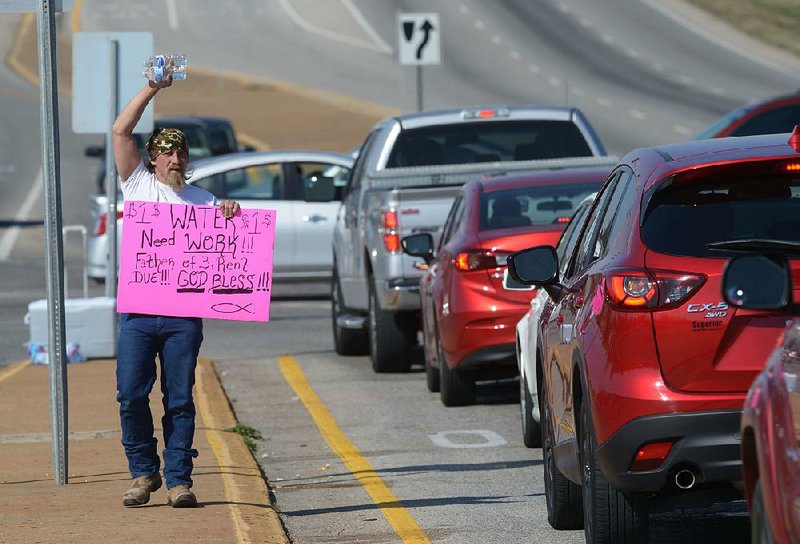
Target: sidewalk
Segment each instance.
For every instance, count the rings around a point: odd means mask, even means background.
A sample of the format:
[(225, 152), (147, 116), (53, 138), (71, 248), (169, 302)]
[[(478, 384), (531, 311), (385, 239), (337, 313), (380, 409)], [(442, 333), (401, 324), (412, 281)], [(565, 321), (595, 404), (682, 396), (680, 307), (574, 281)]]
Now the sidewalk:
[[(193, 478), (199, 504), (197, 509), (174, 509), (166, 506), (166, 491), (163, 487), (152, 495), (150, 503), (138, 508), (125, 508), (120, 500), (130, 481), (120, 438), (114, 360), (96, 360), (68, 365), (68, 485), (55, 485), (53, 476), (48, 367), (20, 362), (0, 370), (0, 543), (113, 543), (146, 542), (203, 543), (289, 543), (270, 501), (266, 484), (255, 461), (240, 435), (225, 431), (237, 424), (210, 359), (201, 356), (198, 368), (195, 398), (198, 414), (195, 446), (199, 451)], [(160, 387), (156, 382), (151, 402), (160, 448), (163, 444), (159, 422), (161, 416)]]

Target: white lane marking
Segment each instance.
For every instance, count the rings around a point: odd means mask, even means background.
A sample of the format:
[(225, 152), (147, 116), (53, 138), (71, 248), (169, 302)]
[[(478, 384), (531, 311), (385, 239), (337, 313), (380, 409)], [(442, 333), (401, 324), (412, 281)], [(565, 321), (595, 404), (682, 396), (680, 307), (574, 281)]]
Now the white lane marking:
[(581, 18), (579, 22), (582, 27), (587, 29), (592, 27), (592, 22), (585, 18)]
[(178, 27), (178, 14), (175, 2), (175, 0), (166, 0), (168, 16), (168, 23), (171, 30), (176, 30)]
[(597, 98), (596, 100), (599, 105), (602, 106), (606, 107), (610, 107), (612, 104), (611, 100), (609, 100), (605, 98)]
[(655, 71), (659, 72), (663, 72), (664, 71), (664, 67), (663, 64), (656, 62), (655, 61), (652, 65), (652, 67)]
[(685, 18), (661, 5), (663, 0), (642, 0), (652, 8), (658, 11), (678, 24), (711, 42), (762, 65), (767, 66), (784, 74), (787, 74), (787, 67), (779, 65), (768, 61), (765, 56), (750, 52), (734, 45), (719, 38), (713, 34), (696, 25), (691, 23)]
[(477, 30), (484, 30), (485, 26), (485, 23), (481, 20), (476, 20), (474, 24)]
[(632, 117), (636, 119), (642, 120), (646, 119), (646, 115), (645, 113), (635, 109), (630, 109), (628, 113)]
[(521, 58), (521, 54), (517, 51), (516, 50), (512, 50), (511, 52), (510, 50), (509, 56), (514, 60), (518, 60)]
[(302, 29), (310, 33), (335, 41), (381, 53), (385, 53), (385, 51), (377, 47), (372, 43), (348, 36), (339, 34), (316, 26), (303, 19), (294, 9), (291, 5), (289, 0), (279, 0), (281, 6), (293, 22)]
[(612, 44), (616, 41), (614, 37), (608, 34), (604, 34), (603, 37), (604, 42), (605, 42), (608, 44)]
[[(33, 207), (37, 202), (43, 190), (43, 175), (41, 169), (34, 183), (14, 218), (14, 222), (21, 222), (27, 220)], [(7, 230), (0, 241), (0, 261), (8, 260), (9, 256), (20, 233), (21, 227), (14, 225)]]
[(584, 89), (576, 87), (577, 88), (573, 88), (572, 93), (573, 95), (582, 97), (583, 96), (586, 94)]
[[(428, 436), (434, 444), (441, 447), (462, 449), (467, 448), (479, 448), (498, 447), (508, 443), (501, 435), (489, 430), (456, 430), (454, 431), (444, 431), (436, 433), (429, 433)], [(449, 436), (457, 437), (456, 436), (462, 437), (462, 440), (452, 441)]]
[(541, 71), (539, 67), (537, 65), (533, 64), (529, 64), (528, 66), (528, 70), (531, 72), (535, 74), (539, 74)]
[(692, 134), (692, 130), (689, 128), (684, 126), (678, 125), (674, 125), (673, 128), (675, 132), (684, 136), (688, 136)]
[(343, 5), (349, 10), (357, 22), (378, 47), (382, 49), (386, 54), (393, 54), (393, 49), (387, 42), (383, 40), (369, 23), (361, 11), (353, 4), (352, 0), (342, 0)]
[(460, 13), (464, 14), (468, 14), (469, 12), (470, 11), (468, 6), (464, 4), (460, 4), (459, 7), (459, 9)]
[(692, 78), (685, 76), (679, 76), (678, 79), (679, 82), (688, 86), (694, 84), (694, 80)]
[(570, 12), (570, 8), (566, 5), (562, 3), (560, 3), (558, 7), (561, 12), (566, 14)]
[(638, 58), (641, 56), (639, 52), (635, 50), (631, 49), (626, 50), (626, 54), (632, 58)]
[(500, 45), (502, 43), (502, 39), (497, 35), (493, 35), (491, 39), (492, 43), (496, 45)]
[(552, 86), (557, 87), (561, 85), (562, 81), (556, 77), (550, 76), (547, 81)]
[(719, 87), (713, 87), (710, 89), (712, 93), (718, 96), (724, 96), (725, 94), (725, 90)]

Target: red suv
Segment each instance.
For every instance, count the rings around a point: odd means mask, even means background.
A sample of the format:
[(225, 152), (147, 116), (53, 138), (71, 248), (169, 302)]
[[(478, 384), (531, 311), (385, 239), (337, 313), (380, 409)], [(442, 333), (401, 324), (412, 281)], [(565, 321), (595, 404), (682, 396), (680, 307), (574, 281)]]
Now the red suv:
[(506, 257), (513, 252), (532, 245), (547, 244), (555, 245), (576, 207), (602, 184), (613, 165), (610, 161), (606, 166), (547, 170), (470, 182), (459, 191), (444, 226), (438, 250), (433, 258), (433, 237), (426, 233), (405, 237), (402, 242), (405, 253), (426, 259), (428, 268), (420, 281), (420, 293), (428, 390), (439, 391), (444, 406), (468, 405), (474, 402), (476, 381), (516, 376), (515, 325), (527, 310), (531, 299), (536, 293), (527, 285), (509, 284), (506, 272)]
[(536, 352), (540, 389), (545, 485), (549, 522), (556, 528), (584, 527), (587, 543), (647, 542), (650, 496), (726, 487), (741, 480), (739, 425), (745, 394), (785, 326), (785, 315), (733, 309), (721, 297), (721, 276), (727, 258), (756, 239), (800, 240), (800, 129), (792, 134), (715, 139), (634, 150), (624, 157), (603, 186), (562, 276), (553, 247), (530, 248), (508, 258), (510, 273), (522, 282), (545, 287), (551, 296), (541, 314)]

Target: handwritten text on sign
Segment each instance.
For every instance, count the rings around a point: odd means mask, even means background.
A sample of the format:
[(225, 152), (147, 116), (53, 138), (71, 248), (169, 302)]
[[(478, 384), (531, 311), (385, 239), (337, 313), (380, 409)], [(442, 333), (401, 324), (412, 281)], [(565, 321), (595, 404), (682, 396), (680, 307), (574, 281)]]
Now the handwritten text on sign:
[(217, 207), (133, 201), (124, 204), (123, 227), (117, 308), (119, 312), (188, 317), (204, 317), (248, 321), (268, 321), (275, 231), (275, 210), (243, 209), (233, 218), (227, 220)]

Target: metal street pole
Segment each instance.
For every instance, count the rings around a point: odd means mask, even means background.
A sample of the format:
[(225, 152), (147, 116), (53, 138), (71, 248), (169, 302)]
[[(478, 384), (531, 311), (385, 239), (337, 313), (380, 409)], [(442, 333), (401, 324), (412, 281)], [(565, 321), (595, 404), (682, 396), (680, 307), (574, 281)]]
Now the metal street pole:
[(51, 0), (39, 0), (39, 8), (37, 12), (37, 38), (39, 53), (41, 143), (42, 147), (46, 237), (47, 242), (46, 261), (48, 296), (48, 317), (49, 321), (48, 350), (53, 469), (55, 484), (62, 485), (67, 483), (68, 468), (67, 389), (64, 293), (62, 222), (61, 206), (59, 129), (56, 66), (56, 46), (55, 13), (56, 9)]
[(417, 111), (419, 112), (423, 111), (423, 73), (421, 65), (416, 65), (416, 69), (417, 97)]
[(106, 296), (116, 298), (117, 294), (117, 264), (118, 260), (117, 251), (117, 200), (118, 194), (117, 171), (114, 157), (112, 128), (117, 116), (119, 87), (118, 69), (119, 65), (119, 44), (118, 40), (111, 39), (109, 48), (110, 96), (109, 123), (106, 138), (106, 189), (107, 201), (106, 231), (108, 251), (106, 282)]

